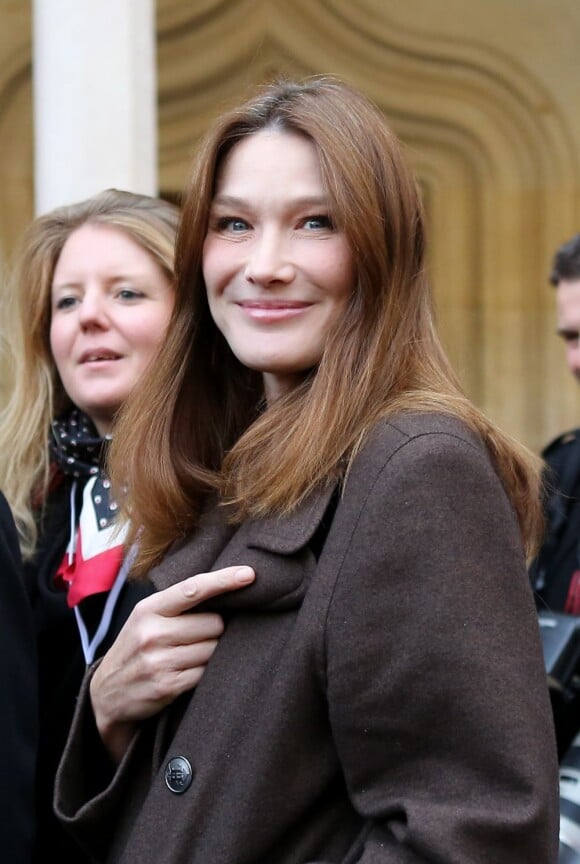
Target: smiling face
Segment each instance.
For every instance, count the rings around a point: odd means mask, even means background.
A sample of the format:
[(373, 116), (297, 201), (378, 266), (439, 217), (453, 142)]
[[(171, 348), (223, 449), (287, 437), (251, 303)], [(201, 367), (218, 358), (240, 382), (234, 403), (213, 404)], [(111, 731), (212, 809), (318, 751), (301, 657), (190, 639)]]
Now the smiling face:
[(55, 269), (52, 286), (50, 343), (53, 356), (63, 387), (73, 402), (90, 417), (101, 435), (110, 433), (113, 418), (145, 370), (163, 337), (173, 308), (174, 296), (170, 281), (154, 258), (122, 230), (106, 225), (86, 224), (72, 233), (64, 245)]
[(345, 235), (332, 225), (328, 197), (323, 184), (315, 145), (306, 137), (285, 131), (264, 130), (242, 139), (225, 158), (218, 175), (203, 254), (203, 272), (211, 314), (234, 354), (245, 366), (263, 373), (266, 397), (273, 400), (296, 385), (307, 371), (320, 361), (330, 329), (343, 313), (356, 283), (356, 270), (353, 256)]

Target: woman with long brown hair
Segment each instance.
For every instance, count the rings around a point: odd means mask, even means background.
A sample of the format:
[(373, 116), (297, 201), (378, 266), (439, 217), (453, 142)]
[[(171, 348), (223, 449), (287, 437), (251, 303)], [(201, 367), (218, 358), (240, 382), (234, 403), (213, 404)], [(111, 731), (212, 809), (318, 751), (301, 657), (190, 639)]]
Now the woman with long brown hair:
[[(165, 591), (166, 605), (157, 618), (150, 613), (154, 595), (140, 602), (101, 664), (87, 675), (58, 779), (56, 812), (98, 861), (305, 864), (309, 862), (422, 862), (518, 864), (554, 862), (558, 832), (557, 761), (537, 624), (524, 562), (541, 526), (537, 459), (491, 423), (464, 395), (437, 339), (425, 269), (422, 207), (414, 178), (383, 116), (364, 96), (336, 80), (319, 78), (271, 85), (217, 121), (200, 150), (183, 207), (176, 252), (176, 300), (168, 337), (157, 363), (123, 410), (112, 451), (112, 469), (138, 552), (132, 576)], [(186, 680), (187, 664), (162, 659), (172, 644), (164, 625), (223, 587), (223, 567), (237, 568), (242, 589), (200, 604), (225, 616), (225, 630), (196, 689)]]

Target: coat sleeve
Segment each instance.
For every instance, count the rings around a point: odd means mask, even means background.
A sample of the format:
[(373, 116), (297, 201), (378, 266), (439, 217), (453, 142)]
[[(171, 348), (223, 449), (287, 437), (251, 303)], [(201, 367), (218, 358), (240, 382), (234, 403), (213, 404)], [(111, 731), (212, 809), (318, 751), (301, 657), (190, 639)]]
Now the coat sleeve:
[(327, 622), (327, 682), (330, 718), (349, 793), (356, 809), (373, 825), (356, 859), (361, 864), (416, 864), (435, 861), (450, 864), (552, 864), (558, 856), (558, 780), (555, 741), (537, 623), (515, 517), (484, 450), (451, 434), (431, 434), (408, 440), (367, 484), (339, 571)]
[(77, 703), (68, 738), (56, 776), (54, 796), (54, 810), (59, 819), (96, 864), (107, 861), (111, 844), (125, 800), (134, 794), (138, 799), (151, 782), (150, 770), (152, 739), (155, 723), (145, 721), (135, 735), (118, 767), (111, 761), (97, 729), (90, 696), (90, 682), (102, 660), (98, 659), (87, 671), (80, 688)]
[(0, 608), (0, 691), (2, 695), (2, 710), (0, 714), (0, 739), (2, 743), (2, 781), (0, 785), (0, 844), (2, 859), (17, 864), (27, 864), (31, 859), (35, 829), (34, 784), (38, 728), (38, 691), (36, 649), (31, 609), (25, 589), (17, 535), (12, 516), (4, 496), (0, 492), (0, 568), (2, 576), (2, 586)]

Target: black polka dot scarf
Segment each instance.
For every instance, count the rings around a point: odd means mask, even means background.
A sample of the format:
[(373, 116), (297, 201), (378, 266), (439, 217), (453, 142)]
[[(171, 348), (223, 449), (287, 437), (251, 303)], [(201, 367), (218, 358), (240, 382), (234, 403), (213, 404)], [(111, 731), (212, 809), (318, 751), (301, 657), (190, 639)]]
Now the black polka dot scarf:
[[(117, 582), (122, 569), (126, 528), (116, 531), (117, 504), (110, 498), (110, 482), (103, 472), (106, 450), (111, 437), (100, 438), (91, 419), (75, 408), (69, 414), (52, 422), (51, 454), (65, 475), (71, 478), (70, 509), (71, 530), (68, 545), (55, 577), (55, 585), (67, 588), (67, 603), (75, 611), (87, 662), (108, 627), (118, 592), (106, 606), (93, 643), (78, 607), (82, 600), (94, 594), (108, 593)], [(83, 489), (81, 509), (77, 512), (76, 491), (79, 487)], [(127, 576), (123, 570), (120, 586)]]
[(90, 418), (78, 409), (74, 409), (67, 415), (52, 422), (52, 431), (53, 437), (50, 443), (52, 456), (65, 475), (82, 482), (92, 477), (96, 478), (91, 486), (91, 495), (99, 529), (106, 529), (114, 522), (117, 515), (117, 503), (110, 498), (110, 481), (104, 476), (103, 469), (107, 448), (111, 440), (110, 436), (101, 438)]
[(64, 474), (74, 478), (84, 478), (99, 474), (103, 464), (106, 453), (106, 447), (111, 438), (101, 438), (89, 417), (76, 408), (52, 422), (52, 436), (50, 442), (50, 448), (52, 456)]

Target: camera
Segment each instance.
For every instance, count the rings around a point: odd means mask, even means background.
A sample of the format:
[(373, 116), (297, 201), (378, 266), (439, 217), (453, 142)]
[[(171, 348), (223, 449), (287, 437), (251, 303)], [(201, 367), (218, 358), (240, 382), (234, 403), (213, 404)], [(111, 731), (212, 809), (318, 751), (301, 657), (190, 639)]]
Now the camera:
[(572, 695), (580, 689), (580, 617), (561, 613), (549, 612), (543, 609), (538, 615), (546, 672), (550, 689), (566, 695)]

